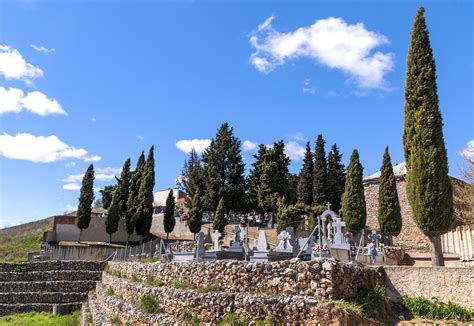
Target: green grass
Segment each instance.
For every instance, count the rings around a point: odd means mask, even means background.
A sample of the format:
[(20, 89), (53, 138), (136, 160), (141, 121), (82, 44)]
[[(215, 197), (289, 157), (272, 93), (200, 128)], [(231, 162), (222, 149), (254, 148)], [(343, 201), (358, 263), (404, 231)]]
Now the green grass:
[(273, 324), (273, 316), (270, 314), (269, 314), (262, 320), (256, 320), (255, 324), (257, 325), (255, 326), (272, 326)]
[(30, 271), (27, 267), (23, 266), (16, 266), (10, 270), (12, 271), (10, 272), (25, 273), (30, 272)]
[(367, 316), (373, 316), (378, 313), (383, 313), (385, 310), (385, 304), (387, 300), (386, 292), (384, 286), (378, 284), (374, 286), (363, 286), (358, 290), (356, 298), (352, 300), (337, 300), (334, 302), (335, 306), (345, 311)]
[(347, 312), (351, 312), (359, 315), (363, 315), (364, 312), (362, 307), (359, 305), (353, 302), (349, 302), (344, 300), (338, 300), (334, 301), (335, 308), (336, 307), (343, 310)]
[(221, 322), (220, 321), (219, 326), (245, 326), (249, 325), (249, 318), (245, 316), (241, 316), (234, 313), (226, 313), (223, 318)]
[(414, 297), (404, 296), (402, 299), (402, 305), (413, 315), (417, 317), (426, 318), (434, 320), (443, 320), (470, 321), (474, 320), (474, 310), (470, 310), (460, 306), (451, 302), (445, 303), (438, 301), (433, 301), (420, 297)]
[(76, 311), (71, 314), (67, 315), (54, 315), (51, 313), (26, 313), (14, 314), (2, 317), (0, 317), (0, 326), (27, 326), (31, 325), (38, 326), (75, 326), (79, 324), (80, 311)]
[(30, 252), (40, 251), (44, 232), (52, 229), (52, 218), (37, 221), (4, 229), (0, 229), (0, 261), (21, 262), (27, 260), (27, 253)]
[(195, 326), (201, 325), (200, 324), (200, 320), (193, 314), (187, 310), (184, 310), (182, 314), (182, 320)]
[(182, 289), (186, 287), (184, 283), (183, 283), (178, 280), (174, 280), (171, 285), (172, 288), (178, 289)]
[(146, 312), (149, 313), (157, 313), (161, 310), (158, 303), (154, 297), (148, 294), (146, 294), (141, 297), (140, 302), (140, 308)]
[(147, 283), (154, 287), (159, 287), (163, 285), (163, 283), (160, 279), (152, 277), (147, 280)]
[(218, 284), (211, 284), (211, 285), (200, 287), (197, 290), (198, 293), (204, 293), (215, 292), (220, 290), (220, 285)]
[(109, 286), (106, 291), (106, 294), (109, 295), (114, 295), (114, 290), (113, 288)]
[(157, 258), (145, 258), (147, 259), (142, 259), (138, 262), (145, 263), (152, 263), (161, 261)]
[(140, 281), (140, 278), (137, 274), (133, 273), (131, 277), (131, 278), (133, 282), (137, 282)]
[(121, 278), (125, 277), (124, 273), (123, 273), (119, 270), (115, 270), (111, 269), (109, 266), (105, 266), (107, 267), (103, 271), (111, 275), (116, 277)]
[(111, 322), (114, 324), (121, 324), (121, 320), (119, 315), (117, 314), (113, 315), (111, 318)]

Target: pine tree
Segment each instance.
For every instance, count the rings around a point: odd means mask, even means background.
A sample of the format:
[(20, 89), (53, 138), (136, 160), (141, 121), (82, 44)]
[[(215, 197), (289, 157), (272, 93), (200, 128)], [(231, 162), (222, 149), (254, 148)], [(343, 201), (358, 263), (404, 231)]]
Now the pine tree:
[(277, 202), (279, 197), (289, 198), (289, 173), (288, 168), (290, 160), (286, 155), (284, 151), (284, 141), (279, 141), (274, 143), (272, 148), (267, 150), (262, 160), (260, 176), (260, 184), (258, 188), (258, 198), (259, 206), (266, 212), (273, 214), (277, 212)]
[(298, 199), (298, 192), (299, 176), (296, 174), (288, 173), (288, 194), (287, 196), (289, 205), (294, 205), (297, 203)]
[(130, 185), (130, 159), (127, 159), (123, 167), (121, 172), (121, 176), (119, 180), (116, 188), (114, 192), (112, 200), (105, 223), (106, 227), (106, 231), (109, 235), (109, 246), (111, 243), (113, 233), (117, 232), (120, 218), (124, 217), (126, 213), (127, 209), (127, 203), (129, 195)]
[(80, 229), (79, 242), (81, 241), (82, 231), (88, 228), (90, 223), (92, 210), (92, 204), (94, 200), (94, 192), (93, 188), (94, 178), (94, 168), (92, 164), (90, 164), (83, 178), (80, 192), (79, 203), (75, 221), (77, 227)]
[(135, 227), (138, 234), (142, 236), (142, 238), (146, 237), (149, 233), (152, 224), (154, 195), (153, 192), (155, 181), (155, 174), (154, 167), (155, 169), (154, 158), (154, 146), (152, 146), (149, 151), (145, 165), (139, 192), (138, 199), (139, 207), (138, 212), (138, 217), (136, 221)]
[(396, 184), (396, 179), (394, 174), (390, 156), (389, 154), (388, 147), (386, 147), (383, 159), (383, 163), (381, 169), (381, 173), (378, 200), (379, 204), (378, 213), (378, 220), (382, 234), (389, 236), (396, 236), (400, 234), (402, 225), (402, 220)]
[(168, 234), (172, 232), (174, 228), (176, 223), (175, 216), (175, 208), (176, 204), (174, 195), (173, 194), (173, 190), (170, 190), (169, 194), (166, 201), (166, 205), (164, 213), (164, 218), (163, 222), (164, 226), (164, 231), (165, 231), (167, 235), (167, 240), (168, 238)]
[(217, 207), (220, 198), (224, 198), (228, 210), (238, 210), (243, 208), (244, 203), (243, 199), (245, 195), (245, 183), (244, 172), (245, 166), (242, 159), (241, 152), (241, 142), (233, 135), (233, 130), (227, 123), (223, 123), (218, 131), (216, 135), (212, 140), (210, 145), (206, 150), (203, 156), (204, 168), (206, 172), (207, 191), (206, 196), (206, 207), (213, 212)]
[(188, 222), (188, 227), (191, 232), (195, 235), (201, 231), (202, 221), (202, 213), (204, 209), (203, 206), (203, 197), (201, 193), (199, 188), (192, 199), (191, 203), (190, 216)]
[(341, 204), (342, 196), (344, 192), (345, 182), (345, 167), (342, 163), (342, 157), (336, 144), (334, 144), (331, 149), (328, 155), (328, 199), (331, 204), (331, 209), (337, 213), (341, 208)]
[(315, 162), (313, 180), (313, 205), (324, 205), (328, 202), (327, 193), (327, 189), (328, 185), (327, 178), (327, 165), (325, 153), (325, 141), (320, 133), (317, 138), (315, 152), (314, 156)]
[(422, 6), (417, 12), (412, 30), (407, 62), (407, 71), (405, 89), (405, 111), (404, 146), (407, 169), (407, 194), (416, 224), (429, 239), (432, 265), (437, 266), (444, 266), (440, 235), (448, 231), (453, 222), (453, 194), (452, 185), (448, 175), (448, 163), (442, 128), (443, 124), (438, 101), (436, 78), (436, 68), (424, 15), (424, 9)]
[(359, 155), (357, 150), (354, 150), (350, 158), (350, 161), (347, 172), (345, 186), (345, 191), (342, 200), (342, 205), (343, 217), (346, 224), (346, 229), (353, 232), (359, 232), (365, 227), (366, 221), (366, 206), (363, 183), (363, 168), (359, 160)]
[(135, 224), (139, 216), (140, 207), (139, 202), (139, 195), (140, 187), (145, 166), (145, 157), (143, 151), (139, 157), (135, 170), (132, 172), (131, 177), (129, 196), (126, 204), (127, 209), (125, 215), (125, 223), (127, 231), (127, 245), (128, 247), (129, 238), (133, 233), (135, 229)]
[(109, 208), (112, 201), (113, 193), (116, 187), (116, 185), (107, 185), (109, 186), (105, 186), (104, 189), (99, 191), (101, 194), (101, 202), (102, 206), (104, 209), (108, 209)]
[(265, 145), (261, 144), (260, 143), (258, 152), (253, 156), (255, 159), (254, 163), (252, 163), (252, 168), (250, 171), (249, 176), (247, 180), (248, 193), (247, 194), (247, 205), (250, 210), (253, 210), (263, 212), (263, 211), (259, 205), (258, 199), (258, 195), (260, 184), (260, 179), (263, 162), (267, 149)]
[(219, 230), (220, 234), (224, 234), (225, 228), (225, 227), (227, 223), (225, 216), (225, 204), (223, 199), (221, 198), (218, 205), (214, 216), (213, 227), (214, 230)]
[(298, 187), (298, 202), (303, 203), (311, 206), (313, 201), (313, 181), (314, 165), (313, 156), (310, 145), (310, 142), (307, 142), (305, 155), (302, 168), (300, 173)]

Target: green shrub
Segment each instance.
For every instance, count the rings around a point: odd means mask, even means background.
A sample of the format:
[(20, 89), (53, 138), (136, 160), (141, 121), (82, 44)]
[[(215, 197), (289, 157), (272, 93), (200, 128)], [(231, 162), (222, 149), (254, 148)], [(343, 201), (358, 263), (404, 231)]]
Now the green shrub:
[(159, 287), (163, 285), (163, 282), (159, 279), (152, 277), (147, 280), (147, 283), (154, 287)]
[(226, 313), (223, 318), (221, 322), (218, 324), (221, 326), (246, 326), (250, 323), (248, 317), (244, 316), (240, 316), (234, 313)]
[(182, 314), (182, 320), (188, 323), (192, 324), (196, 326), (200, 325), (200, 320), (193, 314), (187, 310), (184, 310)]
[(364, 313), (362, 306), (359, 305), (353, 302), (351, 302), (343, 300), (338, 300), (334, 301), (335, 308), (336, 307), (343, 310), (347, 312), (351, 312), (359, 315), (363, 315)]
[(420, 297), (414, 297), (404, 296), (402, 299), (402, 304), (413, 316), (437, 320), (443, 319), (461, 321), (472, 321), (474, 318), (474, 310), (470, 310), (460, 306), (451, 302), (445, 303), (433, 300), (433, 301)]
[(141, 280), (140, 279), (138, 275), (134, 273), (133, 273), (131, 277), (131, 278), (133, 282), (137, 282)]
[(218, 284), (213, 284), (211, 285), (206, 286), (202, 287), (199, 287), (197, 290), (198, 293), (205, 293), (219, 291), (220, 289), (220, 285)]
[(149, 313), (156, 313), (160, 312), (160, 308), (158, 303), (154, 297), (149, 294), (146, 294), (141, 297), (140, 303), (140, 307), (146, 312)]
[(19, 265), (12, 268), (11, 272), (22, 273), (26, 273), (31, 271), (27, 268), (27, 267)]
[(178, 280), (174, 280), (171, 285), (172, 287), (176, 289), (180, 289), (185, 288), (185, 285), (181, 282)]
[(107, 295), (114, 295), (114, 290), (113, 288), (109, 286), (106, 291)]
[(138, 262), (145, 263), (152, 263), (161, 261), (157, 258), (145, 258), (147, 259), (142, 259)]
[(273, 324), (273, 316), (270, 314), (269, 314), (262, 320), (256, 320), (255, 324), (257, 325), (255, 326), (272, 326)]
[(386, 291), (384, 286), (378, 284), (374, 286), (363, 286), (358, 290), (357, 297), (355, 302), (361, 306), (366, 314), (370, 315), (377, 311), (381, 312), (384, 311), (385, 304), (387, 300)]
[(118, 314), (116, 314), (112, 316), (111, 319), (112, 324), (121, 324), (121, 320)]
[(92, 324), (93, 324), (93, 318), (92, 314), (89, 313), (87, 316), (86, 321), (87, 323)]

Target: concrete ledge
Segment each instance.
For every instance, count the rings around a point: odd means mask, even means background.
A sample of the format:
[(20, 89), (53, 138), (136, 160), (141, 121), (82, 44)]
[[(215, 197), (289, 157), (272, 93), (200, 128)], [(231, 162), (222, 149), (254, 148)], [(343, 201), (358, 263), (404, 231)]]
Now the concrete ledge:
[(52, 292), (87, 292), (95, 288), (97, 281), (88, 280), (86, 281), (44, 281), (10, 282), (0, 282), (0, 292), (6, 293), (21, 292), (39, 292), (43, 291)]
[[(40, 303), (36, 304), (0, 304), (0, 316), (16, 313), (33, 312), (52, 312), (54, 304), (44, 303)], [(80, 310), (82, 306), (82, 302), (77, 302), (75, 303), (60, 304), (62, 306), (66, 306), (72, 311), (76, 310)]]
[(70, 303), (81, 302), (85, 300), (87, 296), (87, 293), (83, 293), (71, 292), (67, 293), (57, 292), (18, 292), (14, 293), (0, 293), (0, 304), (17, 304), (40, 303), (46, 303), (57, 304)]
[(90, 261), (45, 261), (41, 262), (28, 262), (20, 263), (0, 262), (0, 272), (12, 272), (16, 268), (23, 268), (29, 271), (40, 271), (63, 270), (93, 271), (101, 271), (106, 267), (107, 262)]
[(9, 282), (32, 281), (71, 281), (90, 280), (99, 281), (102, 273), (101, 271), (88, 271), (60, 270), (55, 271), (45, 271), (21, 272), (0, 272), (0, 282)]

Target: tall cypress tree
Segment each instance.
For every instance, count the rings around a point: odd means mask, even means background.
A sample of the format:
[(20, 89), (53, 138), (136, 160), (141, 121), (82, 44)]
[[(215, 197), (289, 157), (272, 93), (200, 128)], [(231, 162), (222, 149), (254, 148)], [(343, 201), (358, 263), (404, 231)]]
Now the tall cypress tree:
[(101, 202), (102, 206), (104, 209), (108, 209), (109, 208), (112, 201), (113, 194), (116, 187), (116, 185), (107, 185), (109, 186), (105, 186), (104, 189), (99, 191), (101, 194)]
[(139, 203), (139, 192), (145, 165), (145, 157), (143, 151), (139, 157), (135, 170), (132, 172), (131, 177), (129, 196), (127, 202), (127, 209), (125, 215), (125, 223), (127, 231), (127, 247), (130, 236), (134, 233), (136, 221), (139, 217), (140, 206)]
[(173, 194), (173, 190), (170, 190), (166, 201), (166, 205), (164, 213), (164, 218), (163, 222), (164, 226), (164, 231), (165, 231), (167, 235), (167, 240), (168, 238), (168, 234), (172, 232), (174, 228), (176, 223), (175, 216), (175, 208), (176, 204), (174, 195)]
[(363, 168), (359, 160), (359, 155), (357, 150), (354, 150), (350, 158), (350, 161), (347, 172), (345, 186), (345, 191), (342, 200), (342, 205), (343, 217), (346, 224), (346, 228), (350, 231), (357, 232), (361, 231), (365, 227), (366, 221), (366, 206), (363, 183)]
[(149, 151), (145, 165), (144, 170), (142, 177), (138, 198), (139, 207), (137, 212), (138, 216), (135, 226), (137, 233), (143, 238), (148, 235), (152, 224), (154, 195), (153, 192), (155, 181), (155, 174), (154, 167), (155, 169), (154, 158), (154, 146), (152, 146)]
[(127, 203), (129, 195), (130, 185), (130, 159), (127, 159), (122, 168), (121, 175), (116, 188), (114, 192), (112, 200), (105, 223), (106, 227), (106, 231), (109, 235), (109, 246), (111, 243), (113, 233), (117, 232), (118, 229), (119, 219), (125, 216), (127, 209)]
[(379, 204), (378, 213), (378, 220), (382, 234), (390, 236), (396, 236), (400, 234), (402, 225), (402, 220), (396, 184), (396, 179), (394, 173), (387, 145), (384, 154), (380, 180), (378, 200)]
[(245, 195), (245, 183), (244, 172), (245, 166), (242, 159), (241, 152), (241, 142), (233, 135), (233, 130), (228, 123), (223, 123), (218, 131), (216, 135), (212, 140), (210, 145), (206, 150), (203, 156), (204, 167), (206, 172), (207, 192), (206, 196), (207, 202), (207, 209), (214, 211), (217, 207), (220, 198), (224, 198), (228, 210), (238, 210), (243, 208), (244, 201), (242, 199)]
[(93, 188), (94, 178), (94, 168), (92, 164), (90, 164), (83, 178), (80, 192), (79, 203), (77, 212), (75, 220), (76, 226), (80, 229), (79, 242), (81, 241), (82, 231), (88, 228), (91, 220), (92, 204), (94, 200), (94, 192)]
[(259, 148), (257, 153), (252, 156), (256, 159), (253, 164), (252, 162), (252, 167), (249, 173), (247, 181), (248, 192), (247, 195), (247, 205), (250, 210), (263, 211), (259, 205), (258, 199), (258, 195), (260, 184), (260, 179), (263, 162), (264, 157), (267, 151), (266, 145), (260, 144)]
[(313, 181), (314, 165), (313, 156), (310, 145), (310, 142), (307, 142), (305, 155), (302, 168), (300, 173), (298, 187), (298, 202), (311, 206), (313, 201)]
[(187, 222), (189, 230), (195, 235), (201, 231), (202, 221), (202, 213), (204, 209), (203, 204), (203, 197), (200, 192), (199, 188), (192, 199), (191, 203), (190, 216), (188, 222)]
[(320, 133), (317, 138), (315, 152), (314, 156), (315, 160), (314, 174), (313, 179), (313, 205), (324, 205), (328, 202), (327, 193), (327, 188), (328, 184), (327, 179), (327, 165), (325, 153), (325, 141)]
[(331, 204), (332, 211), (338, 212), (341, 208), (341, 204), (342, 196), (344, 192), (345, 184), (345, 167), (342, 163), (342, 157), (336, 144), (334, 144), (331, 149), (328, 155), (328, 199)]
[(189, 158), (185, 161), (184, 166), (181, 173), (181, 177), (178, 179), (177, 184), (178, 188), (187, 194), (186, 205), (189, 208), (191, 208), (191, 201), (198, 189), (199, 189), (202, 196), (206, 191), (205, 170), (203, 168), (201, 159), (197, 153), (193, 147), (189, 155)]
[(214, 230), (219, 230), (220, 234), (224, 234), (225, 228), (225, 227), (227, 223), (225, 216), (225, 204), (223, 198), (221, 198), (218, 205), (214, 216), (213, 227)]
[(407, 71), (405, 89), (405, 125), (403, 138), (407, 171), (407, 193), (416, 224), (429, 239), (432, 263), (435, 266), (444, 266), (440, 235), (448, 231), (453, 222), (453, 194), (452, 185), (448, 175), (448, 163), (442, 128), (443, 124), (438, 101), (436, 78), (436, 68), (424, 15), (424, 8), (420, 7), (416, 15), (412, 31), (407, 63)]

